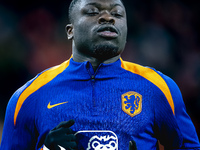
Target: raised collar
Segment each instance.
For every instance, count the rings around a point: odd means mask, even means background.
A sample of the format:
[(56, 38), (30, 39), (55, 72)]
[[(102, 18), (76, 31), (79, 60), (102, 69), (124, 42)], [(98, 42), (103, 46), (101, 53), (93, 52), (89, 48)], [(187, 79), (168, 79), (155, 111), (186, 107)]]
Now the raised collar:
[(121, 66), (121, 59), (119, 59), (115, 62), (107, 64), (101, 63), (97, 69), (95, 73), (93, 69), (93, 68), (90, 62), (89, 61), (81, 62), (76, 62), (72, 59), (74, 58), (70, 58), (70, 62), (68, 67), (69, 71), (73, 73), (74, 75), (75, 76), (87, 79), (88, 78), (95, 77), (97, 79), (108, 78), (113, 77), (120, 74)]

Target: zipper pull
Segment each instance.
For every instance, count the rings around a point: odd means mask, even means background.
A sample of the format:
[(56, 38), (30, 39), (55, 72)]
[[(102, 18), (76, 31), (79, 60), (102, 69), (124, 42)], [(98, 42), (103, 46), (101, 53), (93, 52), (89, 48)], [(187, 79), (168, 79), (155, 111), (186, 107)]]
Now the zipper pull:
[(91, 77), (92, 82), (93, 81), (95, 80), (95, 76), (93, 74)]

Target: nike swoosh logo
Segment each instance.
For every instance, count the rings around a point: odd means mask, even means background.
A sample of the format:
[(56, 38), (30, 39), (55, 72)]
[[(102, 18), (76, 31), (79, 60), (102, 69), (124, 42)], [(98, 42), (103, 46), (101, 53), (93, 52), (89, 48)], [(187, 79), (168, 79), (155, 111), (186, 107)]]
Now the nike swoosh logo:
[(51, 102), (48, 103), (47, 108), (50, 109), (63, 104), (68, 103), (68, 101), (66, 102), (59, 103), (52, 105), (50, 104)]

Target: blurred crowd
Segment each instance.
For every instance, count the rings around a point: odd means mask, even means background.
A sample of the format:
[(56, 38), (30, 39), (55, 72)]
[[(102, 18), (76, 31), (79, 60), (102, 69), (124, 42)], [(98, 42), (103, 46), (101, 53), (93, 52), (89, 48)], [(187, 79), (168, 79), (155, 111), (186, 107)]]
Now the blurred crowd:
[[(182, 93), (187, 110), (196, 128), (197, 132), (200, 137), (200, 107), (200, 22), (200, 1), (190, 0), (127, 0), (123, 0), (127, 10), (128, 24), (128, 36), (126, 48), (122, 55), (122, 59), (152, 67), (171, 77), (178, 85)], [(10, 98), (15, 91), (26, 82), (32, 78), (38, 73), (48, 68), (61, 63), (71, 56), (71, 42), (66, 39), (65, 26), (68, 22), (68, 6), (71, 0), (60, 0), (55, 2), (43, 1), (29, 1), (25, 2), (21, 0), (1, 0), (0, 3), (0, 141), (1, 139), (1, 134), (5, 113), (6, 106)]]

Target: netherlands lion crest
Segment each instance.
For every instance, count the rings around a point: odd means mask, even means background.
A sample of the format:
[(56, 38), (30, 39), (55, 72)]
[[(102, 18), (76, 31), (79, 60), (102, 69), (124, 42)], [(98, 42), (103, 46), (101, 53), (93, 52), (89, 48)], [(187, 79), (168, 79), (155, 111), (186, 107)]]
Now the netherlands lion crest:
[(138, 93), (133, 91), (129, 91), (131, 92), (128, 92), (122, 95), (122, 110), (126, 113), (132, 117), (133, 117), (138, 114), (141, 113), (142, 109), (142, 95), (141, 95)]

